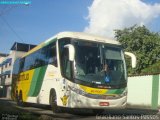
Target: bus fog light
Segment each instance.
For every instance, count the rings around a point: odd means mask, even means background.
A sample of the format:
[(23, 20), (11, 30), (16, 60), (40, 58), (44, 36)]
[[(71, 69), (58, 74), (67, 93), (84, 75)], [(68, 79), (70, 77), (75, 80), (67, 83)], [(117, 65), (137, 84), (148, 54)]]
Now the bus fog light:
[(120, 96), (122, 96), (120, 97), (127, 96), (127, 91), (123, 92)]

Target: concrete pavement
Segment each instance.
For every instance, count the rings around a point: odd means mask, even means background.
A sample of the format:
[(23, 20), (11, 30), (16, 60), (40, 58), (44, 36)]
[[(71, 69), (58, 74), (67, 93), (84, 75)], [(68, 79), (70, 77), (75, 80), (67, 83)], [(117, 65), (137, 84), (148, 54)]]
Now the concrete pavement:
[[(16, 120), (16, 117), (27, 119), (29, 118), (30, 119), (33, 115), (33, 119), (44, 120), (42, 119), (59, 120), (63, 119), (65, 120), (70, 119), (75, 120), (102, 120), (100, 119), (107, 120), (138, 120), (136, 119), (143, 120), (160, 120), (160, 111), (156, 111), (141, 109), (135, 109), (137, 108), (132, 109), (116, 110), (107, 110), (103, 113), (99, 114), (93, 114), (91, 110), (87, 110), (81, 109), (80, 112), (75, 110), (73, 111), (69, 111), (62, 113), (54, 114), (50, 109), (50, 107), (45, 106), (41, 106), (33, 104), (28, 105), (30, 106), (25, 107), (21, 107), (17, 106), (15, 102), (4, 98), (2, 99), (0, 99), (0, 105), (1, 119), (7, 118), (8, 117), (4, 115), (14, 115), (15, 119)], [(24, 114), (30, 115), (26, 117), (28, 118), (22, 117), (20, 116)], [(17, 114), (20, 112), (22, 112), (21, 114)]]

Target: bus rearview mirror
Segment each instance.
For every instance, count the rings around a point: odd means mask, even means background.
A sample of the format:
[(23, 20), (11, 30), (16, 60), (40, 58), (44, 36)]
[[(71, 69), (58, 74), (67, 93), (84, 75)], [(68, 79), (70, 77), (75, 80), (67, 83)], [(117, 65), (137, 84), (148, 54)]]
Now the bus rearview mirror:
[(70, 49), (69, 50), (69, 59), (70, 61), (74, 61), (75, 51), (75, 49), (73, 45), (72, 44), (68, 44), (63, 47)]
[(137, 62), (136, 57), (133, 53), (128, 52), (124, 52), (126, 53), (124, 54), (130, 57), (131, 57), (132, 68), (135, 68), (136, 66), (136, 60)]

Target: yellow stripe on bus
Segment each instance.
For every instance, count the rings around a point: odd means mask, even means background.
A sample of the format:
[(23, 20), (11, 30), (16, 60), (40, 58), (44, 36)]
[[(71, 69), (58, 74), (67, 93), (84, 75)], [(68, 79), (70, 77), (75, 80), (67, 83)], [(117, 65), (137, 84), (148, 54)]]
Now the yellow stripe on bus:
[(86, 93), (95, 94), (101, 94), (99, 95), (106, 94), (108, 90), (109, 89), (102, 89), (89, 87), (81, 85), (79, 85), (81, 89), (83, 89)]
[(18, 91), (19, 93), (21, 89), (22, 93), (22, 98), (25, 103), (27, 99), (27, 95), (29, 91), (30, 87), (34, 72), (34, 69), (24, 72), (21, 73), (20, 76), (18, 83), (18, 87), (17, 85), (18, 89)]
[(41, 43), (41, 44), (37, 46), (28, 52), (22, 57), (24, 57), (38, 50), (43, 47), (44, 43)]

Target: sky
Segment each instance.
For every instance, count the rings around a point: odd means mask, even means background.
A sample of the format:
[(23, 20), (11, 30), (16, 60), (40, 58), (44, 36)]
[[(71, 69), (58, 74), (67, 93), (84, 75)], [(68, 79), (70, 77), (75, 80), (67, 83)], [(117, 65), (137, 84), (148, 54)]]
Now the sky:
[[(140, 25), (146, 25), (148, 29), (154, 32), (160, 32), (160, 0), (27, 0), (32, 2), (30, 5), (0, 5), (0, 53), (8, 53), (14, 42), (21, 42), (31, 44), (38, 44), (42, 42), (60, 32), (65, 31), (72, 31), (85, 32), (112, 38), (114, 37), (114, 29), (121, 29), (132, 26), (135, 24)], [(15, 1), (21, 1), (19, 0), (12, 0)]]

